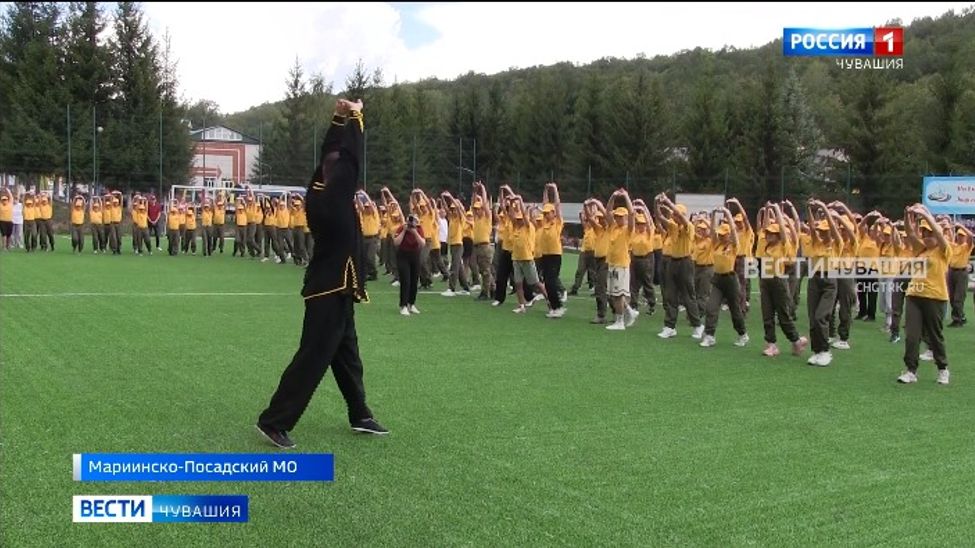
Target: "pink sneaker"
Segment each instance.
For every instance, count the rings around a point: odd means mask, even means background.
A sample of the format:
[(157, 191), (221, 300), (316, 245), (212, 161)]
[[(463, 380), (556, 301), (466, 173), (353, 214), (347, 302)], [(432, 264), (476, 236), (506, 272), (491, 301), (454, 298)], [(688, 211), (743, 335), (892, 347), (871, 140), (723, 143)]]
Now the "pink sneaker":
[(767, 343), (765, 348), (762, 353), (765, 357), (773, 357), (779, 355), (780, 352), (776, 344), (772, 343)]
[(803, 336), (793, 343), (793, 354), (797, 356), (802, 355), (803, 351), (804, 351), (808, 344), (808, 339)]

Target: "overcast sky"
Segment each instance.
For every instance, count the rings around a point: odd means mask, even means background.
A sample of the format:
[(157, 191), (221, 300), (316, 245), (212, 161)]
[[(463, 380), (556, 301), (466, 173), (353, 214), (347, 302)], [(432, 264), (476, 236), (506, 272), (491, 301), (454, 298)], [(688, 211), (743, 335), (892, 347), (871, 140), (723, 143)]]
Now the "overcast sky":
[(192, 101), (203, 98), (215, 100), (225, 114), (284, 97), (287, 72), (297, 56), (307, 72), (321, 72), (339, 91), (356, 60), (361, 57), (369, 68), (381, 66), (387, 83), (413, 81), (427, 77), (452, 78), (471, 70), (491, 74), (510, 68), (552, 64), (561, 61), (584, 63), (609, 56), (631, 59), (642, 52), (649, 57), (700, 47), (719, 49), (727, 44), (740, 49), (762, 45), (782, 36), (782, 27), (819, 27), (834, 28), (879, 26), (897, 17), (906, 25), (917, 17), (938, 16), (953, 8), (958, 14), (973, 2), (959, 2), (670, 4), (619, 4), (567, 3), (552, 4), (280, 3), (179, 3), (147, 2), (143, 4), (151, 29), (160, 39), (167, 28), (178, 64), (179, 83), (185, 98)]

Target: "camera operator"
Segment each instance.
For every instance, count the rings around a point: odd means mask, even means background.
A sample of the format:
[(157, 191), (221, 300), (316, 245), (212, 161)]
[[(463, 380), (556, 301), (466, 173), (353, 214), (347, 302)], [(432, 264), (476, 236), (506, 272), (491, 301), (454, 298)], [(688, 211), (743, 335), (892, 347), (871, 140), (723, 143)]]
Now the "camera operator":
[(406, 316), (420, 313), (415, 304), (418, 289), (420, 262), (420, 254), (425, 242), (425, 236), (418, 215), (410, 214), (405, 225), (401, 226), (397, 231), (394, 237), (394, 244), (396, 248), (396, 259), (398, 275), (400, 282), (400, 314)]

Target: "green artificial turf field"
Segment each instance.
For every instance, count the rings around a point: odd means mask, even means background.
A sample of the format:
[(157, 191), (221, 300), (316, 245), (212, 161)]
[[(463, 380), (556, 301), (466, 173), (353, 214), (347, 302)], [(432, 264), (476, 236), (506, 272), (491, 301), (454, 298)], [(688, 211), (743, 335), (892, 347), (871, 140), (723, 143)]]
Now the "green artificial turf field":
[[(395, 289), (385, 282), (371, 284), (372, 303), (357, 307), (357, 318), (369, 402), (391, 436), (354, 436), (347, 427), (344, 404), (329, 374), (293, 434), (298, 451), (335, 453), (336, 480), (332, 483), (79, 483), (71, 480), (71, 454), (86, 452), (272, 452), (253, 427), (296, 347), (302, 317), (301, 268), (224, 256), (134, 257), (126, 241), (123, 256), (71, 255), (68, 241), (60, 237), (57, 253), (0, 253), (0, 452), (0, 546), (424, 546), (621, 545), (969, 545), (975, 537), (975, 429), (975, 379), (970, 373), (974, 327), (947, 330), (952, 385), (936, 386), (934, 364), (923, 362), (918, 385), (897, 386), (903, 344), (891, 345), (875, 324), (855, 322), (850, 352), (835, 351), (832, 367), (814, 369), (790, 354), (764, 359), (758, 298), (748, 321), (751, 345), (735, 349), (729, 315), (722, 313), (717, 348), (700, 349), (682, 318), (677, 339), (659, 340), (662, 312), (619, 334), (587, 324), (595, 307), (589, 296), (570, 299), (565, 319), (547, 320), (540, 305), (523, 317), (472, 299), (420, 294), (421, 316), (399, 317)], [(83, 494), (249, 494), (251, 520), (246, 524), (71, 524), (71, 496)], [(575, 272), (575, 256), (567, 256), (563, 279)]]

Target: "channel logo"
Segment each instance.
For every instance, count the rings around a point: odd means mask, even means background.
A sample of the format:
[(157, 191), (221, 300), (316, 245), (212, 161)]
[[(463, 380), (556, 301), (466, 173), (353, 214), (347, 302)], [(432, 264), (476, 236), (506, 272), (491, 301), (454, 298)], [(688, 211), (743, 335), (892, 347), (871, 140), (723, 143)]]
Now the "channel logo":
[(785, 56), (840, 57), (844, 56), (867, 57), (903, 57), (904, 31), (903, 27), (870, 27), (866, 28), (830, 29), (804, 28), (783, 28), (783, 52)]
[(167, 495), (145, 496), (115, 495), (102, 496), (94, 495), (73, 496), (72, 507), (72, 515), (74, 523), (116, 523), (207, 522), (248, 522), (248, 497), (239, 495)]

